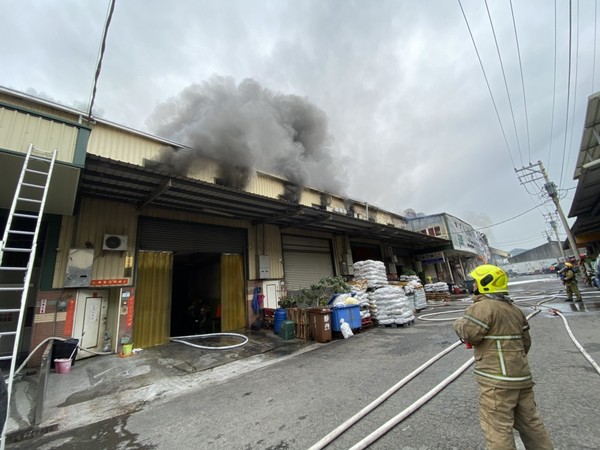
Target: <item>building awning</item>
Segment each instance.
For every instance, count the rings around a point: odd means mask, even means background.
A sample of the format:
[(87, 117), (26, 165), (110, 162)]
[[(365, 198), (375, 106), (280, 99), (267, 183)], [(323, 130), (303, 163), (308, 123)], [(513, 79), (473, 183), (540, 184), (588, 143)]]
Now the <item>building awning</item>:
[(571, 229), (575, 236), (592, 233), (600, 231), (600, 102), (600, 92), (589, 97), (587, 111), (585, 119), (582, 141), (576, 165), (574, 177), (578, 182), (574, 198), (568, 216), (577, 218)]
[(272, 224), (284, 228), (295, 228), (325, 232), (357, 238), (361, 237), (375, 239), (417, 252), (421, 251), (442, 250), (449, 247), (450, 241), (388, 225), (384, 225), (336, 212), (331, 212), (286, 201), (258, 195), (220, 185), (213, 184), (185, 177), (168, 175), (149, 168), (118, 161), (88, 153), (84, 170), (81, 175), (79, 190), (80, 194), (85, 196), (134, 204), (140, 208), (150, 206), (250, 221), (254, 224)]

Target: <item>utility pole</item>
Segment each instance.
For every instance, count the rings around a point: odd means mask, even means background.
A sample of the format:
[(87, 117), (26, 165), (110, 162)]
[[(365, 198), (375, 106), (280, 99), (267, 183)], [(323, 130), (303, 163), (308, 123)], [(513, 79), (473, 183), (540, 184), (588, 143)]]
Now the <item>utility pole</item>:
[[(560, 204), (556, 186), (553, 182), (551, 182), (541, 161), (538, 161), (537, 164), (532, 164), (519, 170), (515, 169), (515, 170), (522, 185), (533, 181), (544, 179), (544, 188), (555, 205), (557, 213), (565, 230), (572, 251), (577, 260), (580, 260), (578, 248)], [(559, 245), (562, 247), (559, 240)]]
[[(562, 255), (563, 261), (564, 263), (566, 260), (566, 256), (563, 249), (561, 244), (560, 243), (560, 239), (558, 231), (557, 222), (556, 224), (555, 216), (552, 214), (545, 214), (544, 216), (554, 232), (554, 236), (555, 236), (557, 244), (559, 248), (560, 254)], [(549, 242), (551, 240), (549, 231), (546, 235), (548, 239)]]

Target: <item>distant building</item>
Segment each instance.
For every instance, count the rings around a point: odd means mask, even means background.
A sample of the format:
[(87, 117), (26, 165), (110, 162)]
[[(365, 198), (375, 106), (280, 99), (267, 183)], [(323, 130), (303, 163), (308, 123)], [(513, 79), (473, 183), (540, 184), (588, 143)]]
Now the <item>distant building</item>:
[(558, 263), (564, 259), (562, 253), (559, 241), (551, 241), (540, 246), (508, 258), (506, 264), (500, 264), (503, 269), (511, 273), (520, 274), (525, 274), (548, 273), (551, 266)]
[(509, 252), (495, 248), (490, 247), (490, 258), (489, 263), (499, 266), (508, 264), (508, 259), (512, 256)]
[(479, 265), (490, 261), (491, 255), (486, 236), (476, 230), (469, 224), (460, 219), (446, 213), (409, 218), (408, 221), (413, 231), (450, 240), (452, 245), (447, 249), (430, 254), (420, 255), (423, 273), (427, 276), (431, 276), (432, 280), (459, 284), (463, 284), (467, 274), (473, 269)]

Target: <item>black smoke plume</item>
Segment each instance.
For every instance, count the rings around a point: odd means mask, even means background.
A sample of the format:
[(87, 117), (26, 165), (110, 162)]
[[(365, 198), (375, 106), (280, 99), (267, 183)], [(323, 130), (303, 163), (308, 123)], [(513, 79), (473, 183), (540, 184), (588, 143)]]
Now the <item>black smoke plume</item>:
[(342, 163), (335, 155), (334, 141), (328, 130), (326, 113), (302, 97), (274, 92), (264, 88), (257, 82), (251, 79), (245, 79), (237, 85), (232, 78), (216, 76), (207, 81), (187, 87), (178, 95), (159, 105), (147, 121), (148, 128), (158, 135), (189, 147), (178, 149), (168, 148), (163, 151), (160, 160), (166, 170), (178, 175), (186, 176), (195, 169), (203, 156), (212, 156), (220, 161), (219, 181), (228, 186), (240, 189), (245, 189), (254, 169), (280, 176), (287, 180), (283, 199), (297, 202), (303, 187), (307, 185), (340, 194), (344, 191), (342, 181), (346, 173)]

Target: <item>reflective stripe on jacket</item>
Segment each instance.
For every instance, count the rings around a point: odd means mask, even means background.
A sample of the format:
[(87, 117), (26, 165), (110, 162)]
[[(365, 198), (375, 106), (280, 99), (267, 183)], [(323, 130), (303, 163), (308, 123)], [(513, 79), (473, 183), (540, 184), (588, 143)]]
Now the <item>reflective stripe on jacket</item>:
[(473, 346), (476, 365), (474, 372), (479, 383), (506, 388), (520, 389), (534, 385), (526, 356), (531, 344), (529, 332), (529, 325), (523, 312), (507, 297), (500, 295), (479, 295), (474, 298), (475, 303), (468, 308), (462, 318), (455, 321), (454, 328), (459, 337)]

